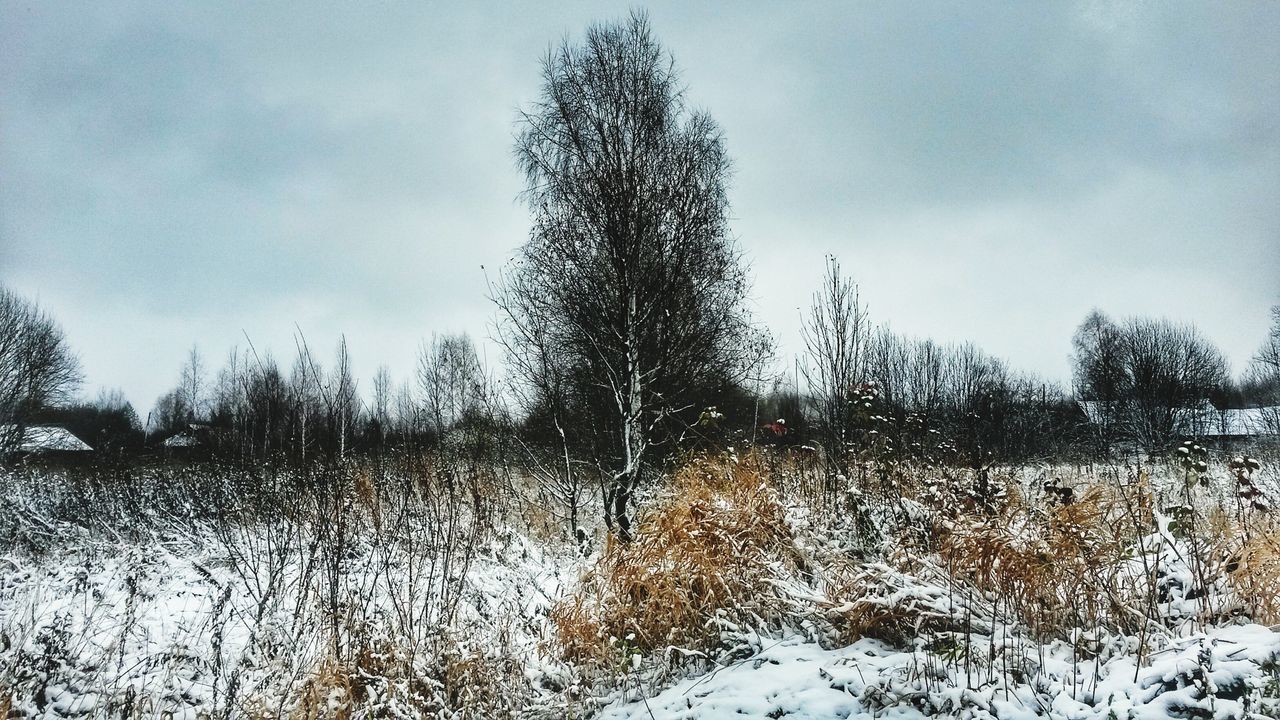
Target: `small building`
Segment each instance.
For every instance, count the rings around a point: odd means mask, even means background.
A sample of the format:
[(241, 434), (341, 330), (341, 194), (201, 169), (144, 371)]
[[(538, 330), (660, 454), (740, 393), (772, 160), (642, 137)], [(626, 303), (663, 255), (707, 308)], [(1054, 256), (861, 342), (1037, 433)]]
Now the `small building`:
[(1280, 419), (1280, 405), (1271, 407), (1237, 408), (1216, 411), (1209, 417), (1202, 434), (1207, 438), (1222, 440), (1233, 440), (1271, 436), (1275, 436)]
[[(17, 447), (17, 453), (25, 456), (38, 455), (75, 454), (92, 452), (93, 448), (64, 427), (49, 425), (31, 425), (24, 429), (22, 438)], [(13, 425), (0, 426), (0, 437), (6, 437), (16, 432)]]
[(214, 428), (208, 424), (192, 422), (170, 435), (159, 443), (160, 447), (167, 455), (179, 457), (189, 457), (193, 454), (206, 450), (213, 445)]
[[(1173, 433), (1179, 438), (1223, 442), (1247, 441), (1262, 438), (1276, 437), (1280, 428), (1280, 406), (1218, 409), (1207, 398), (1200, 401), (1175, 409)], [(1124, 406), (1119, 403), (1110, 404), (1096, 401), (1078, 401), (1078, 406), (1087, 424), (1096, 429), (1108, 424), (1123, 428), (1126, 420)]]

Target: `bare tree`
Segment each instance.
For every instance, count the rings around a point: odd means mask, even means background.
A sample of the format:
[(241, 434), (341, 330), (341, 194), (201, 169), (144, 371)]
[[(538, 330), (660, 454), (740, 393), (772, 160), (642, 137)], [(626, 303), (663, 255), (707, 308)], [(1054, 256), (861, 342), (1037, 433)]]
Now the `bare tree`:
[[(193, 423), (207, 421), (216, 403), (213, 398), (209, 398), (206, 386), (206, 367), (198, 348), (193, 344), (180, 371), (177, 386), (157, 399), (149, 419), (147, 430), (150, 434), (170, 435), (186, 428)], [(228, 378), (220, 378), (220, 383)]]
[(296, 338), (297, 354), (290, 381), (291, 391), (290, 404), (295, 443), (299, 458), (305, 462), (311, 450), (320, 450), (340, 460), (344, 458), (359, 426), (362, 408), (351, 366), (351, 360), (345, 336), (340, 336), (336, 350), (333, 368), (326, 374), (315, 359), (304, 336), (299, 332)]
[[(462, 484), (463, 476), (475, 476), (465, 481), (472, 482), (475, 477), (492, 475), (493, 466), (502, 462), (500, 431), (508, 425), (496, 402), (492, 385), (473, 342), (467, 334), (434, 335), (430, 345), (423, 345), (420, 351), (417, 376), (422, 403), (422, 415), (428, 436), (433, 443), (439, 467)], [(485, 489), (495, 491), (502, 489), (494, 486)]]
[(583, 455), (590, 456), (590, 422), (583, 418), (573, 391), (573, 377), (568, 366), (551, 355), (553, 351), (546, 328), (539, 324), (547, 322), (547, 317), (527, 317), (523, 324), (513, 328), (522, 334), (518, 337), (505, 336), (508, 368), (523, 381), (509, 386), (509, 394), (523, 413), (525, 420), (514, 436), (523, 453), (525, 466), (536, 482), (542, 500), (549, 501), (549, 507), (559, 509), (572, 537), (585, 549), (586, 532), (581, 529), (580, 516), (587, 490), (590, 463), (583, 460)]
[(30, 414), (41, 408), (69, 400), (81, 381), (80, 362), (68, 348), (63, 332), (54, 320), (35, 304), (20, 297), (6, 288), (0, 286), (0, 459), (20, 446)]
[(1203, 433), (1212, 415), (1203, 406), (1209, 396), (1227, 383), (1227, 366), (1224, 356), (1192, 326), (1175, 324), (1165, 320), (1134, 318), (1124, 323), (1122, 353), (1125, 381), (1131, 407), (1128, 420), (1131, 435), (1150, 449), (1165, 445), (1179, 435)]
[(868, 353), (868, 375), (880, 390), (884, 403), (905, 413), (917, 416), (926, 424), (942, 421), (952, 394), (950, 390), (949, 354), (947, 349), (930, 339), (916, 339), (899, 336), (884, 326), (871, 337)]
[(1262, 346), (1254, 357), (1254, 363), (1264, 372), (1274, 377), (1280, 377), (1280, 305), (1271, 307), (1272, 323), (1268, 335)]
[(1177, 324), (1162, 319), (1130, 318), (1117, 325), (1096, 309), (1088, 315), (1073, 337), (1074, 384), (1077, 398), (1086, 401), (1088, 418), (1101, 447), (1105, 449), (1120, 437), (1152, 449), (1166, 445), (1177, 436), (1204, 434), (1216, 416), (1209, 399), (1223, 396), (1229, 385), (1226, 361), (1222, 353), (1190, 325)]
[(422, 432), (424, 423), (422, 409), (415, 396), (412, 384), (407, 381), (401, 383), (394, 394), (393, 405), (392, 423), (396, 433), (404, 438), (416, 440)]
[(814, 428), (824, 447), (829, 475), (848, 475), (848, 446), (854, 439), (855, 410), (853, 402), (860, 394), (857, 387), (866, 381), (871, 327), (866, 308), (860, 301), (857, 285), (850, 279), (841, 275), (839, 261), (833, 256), (828, 256), (822, 288), (814, 294), (812, 307), (801, 328), (808, 359), (802, 371), (808, 388)]
[(289, 432), (294, 455), (305, 464), (309, 456), (314, 457), (313, 450), (321, 447), (326, 416), (324, 378), (320, 365), (312, 353), (300, 331), (295, 338), (296, 355), (289, 379), (288, 405), (289, 409)]
[(352, 369), (350, 355), (347, 342), (344, 335), (339, 338), (335, 359), (335, 364), (329, 379), (325, 395), (328, 407), (329, 435), (334, 441), (339, 458), (345, 458), (359, 425), (362, 407)]
[(193, 345), (189, 351), (187, 360), (182, 369), (177, 392), (182, 398), (183, 403), (189, 414), (185, 422), (198, 422), (206, 419), (206, 372), (205, 364), (197, 346)]
[(1125, 416), (1129, 393), (1128, 378), (1124, 365), (1124, 333), (1103, 313), (1095, 308), (1083, 321), (1073, 337), (1073, 381), (1077, 399), (1084, 402), (1094, 439), (1102, 451), (1107, 451), (1117, 438), (1118, 425)]
[(417, 369), (417, 379), (428, 430), (438, 442), (443, 441), (447, 433), (470, 414), (480, 412), (486, 402), (487, 386), (486, 377), (473, 341), (467, 334), (433, 335), (429, 345), (425, 344), (420, 347)]
[(1260, 414), (1264, 427), (1259, 429), (1274, 434), (1280, 434), (1280, 304), (1271, 308), (1272, 322), (1268, 335), (1252, 360), (1246, 374), (1245, 387), (1251, 403), (1261, 409)]
[(174, 433), (183, 427), (188, 421), (190, 414), (189, 408), (185, 405), (184, 396), (176, 390), (172, 390), (157, 398), (150, 414), (146, 430), (151, 435), (165, 436)]
[(493, 294), (500, 313), (500, 338), (510, 348), (544, 345), (550, 358), (570, 369), (588, 395), (584, 398), (611, 435), (614, 450), (602, 459), (611, 474), (604, 490), (607, 523), (625, 540), (631, 537), (630, 504), (660, 427), (713, 390), (739, 379), (751, 362), (753, 333), (746, 310), (747, 275), (727, 228), (729, 162), (717, 124), (706, 114), (687, 110), (672, 59), (657, 42), (643, 13), (633, 13), (625, 22), (591, 27), (582, 46), (565, 42), (544, 57), (542, 97), (522, 115), (514, 152), (526, 181), (526, 199), (535, 216), (531, 237)]
[(385, 364), (379, 366), (374, 376), (372, 384), (372, 402), (370, 422), (370, 429), (374, 442), (380, 445), (392, 429), (392, 380), (389, 369)]
[(1012, 371), (1005, 361), (987, 354), (971, 342), (943, 346), (929, 339), (902, 337), (883, 327), (870, 337), (867, 372), (880, 390), (878, 416), (894, 421), (882, 430), (889, 432), (901, 452), (937, 458), (958, 453), (980, 470), (994, 460), (1022, 460), (1050, 455), (1073, 443), (1078, 420), (1061, 389), (1052, 383)]

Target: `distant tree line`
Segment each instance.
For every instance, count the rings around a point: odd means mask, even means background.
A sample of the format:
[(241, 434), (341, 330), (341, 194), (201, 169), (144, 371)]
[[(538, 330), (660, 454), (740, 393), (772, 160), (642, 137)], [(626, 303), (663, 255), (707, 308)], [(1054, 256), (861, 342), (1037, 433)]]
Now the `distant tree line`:
[(520, 116), (514, 147), (533, 221), (530, 237), (490, 288), (497, 313), (495, 339), (505, 350), (505, 380), (498, 385), (467, 334), (435, 335), (421, 346), (413, 378), (398, 385), (383, 366), (363, 390), (354, 376), (346, 338), (323, 360), (300, 333), (287, 366), (253, 348), (232, 349), (216, 371), (194, 347), (176, 378), (143, 423), (119, 394), (107, 393), (91, 404), (74, 401), (80, 370), (55, 322), (32, 304), (0, 289), (0, 447), (11, 457), (25, 424), (56, 421), (105, 449), (245, 463), (342, 463), (394, 453), (421, 453), (445, 479), (498, 463), (534, 480), (541, 497), (579, 539), (587, 507), (624, 541), (631, 537), (637, 493), (686, 452), (760, 443), (794, 446), (819, 457), (832, 490), (872, 458), (947, 463), (974, 467), (1107, 453), (1126, 444), (1156, 451), (1195, 428), (1187, 423), (1206, 400), (1218, 406), (1280, 406), (1280, 307), (1268, 339), (1239, 384), (1232, 383), (1222, 354), (1192, 327), (1143, 317), (1116, 322), (1091, 312), (1074, 336), (1072, 388), (1022, 373), (970, 343), (947, 344), (903, 335), (874, 322), (854, 283), (831, 257), (802, 326), (804, 346), (792, 372), (779, 372), (770, 336), (749, 313), (749, 273), (729, 229), (730, 163), (720, 128), (706, 113), (691, 109), (673, 61), (656, 41), (642, 12), (620, 23), (593, 26), (581, 45), (565, 41), (543, 58), (541, 94)]
[(459, 444), (475, 446), (477, 434), (495, 432), (504, 412), (496, 401), (493, 382), (480, 362), (473, 340), (465, 334), (435, 336), (421, 347), (413, 382), (395, 386), (385, 365), (377, 370), (368, 393), (362, 393), (351, 369), (351, 352), (344, 337), (339, 340), (328, 368), (315, 355), (304, 337), (299, 335), (295, 354), (286, 372), (271, 355), (259, 355), (254, 348), (230, 350), (223, 367), (211, 375), (199, 350), (193, 347), (179, 374), (179, 384), (156, 401), (147, 432), (160, 445), (167, 438), (182, 438), (169, 446), (183, 455), (215, 455), (254, 462), (270, 459), (301, 463), (338, 460), (400, 446), (431, 448)]
[(1088, 315), (1073, 337), (1074, 384), (1076, 397), (1088, 404), (1091, 441), (1103, 452), (1121, 443), (1151, 449), (1166, 447), (1176, 439), (1222, 432), (1220, 411), (1232, 408), (1259, 408), (1263, 426), (1252, 429), (1277, 433), (1280, 428), (1275, 422), (1276, 406), (1280, 404), (1280, 373), (1274, 360), (1280, 331), (1280, 307), (1272, 309), (1273, 321), (1268, 338), (1239, 383), (1232, 382), (1224, 355), (1194, 327), (1162, 319), (1132, 318), (1117, 323), (1096, 309)]
[(1267, 430), (1273, 434), (1280, 435), (1280, 304), (1271, 308), (1271, 324), (1268, 334), (1252, 360), (1238, 388), (1238, 393), (1234, 399), (1237, 406), (1261, 408), (1259, 414)]
[(802, 327), (806, 357), (800, 373), (807, 385), (801, 398), (810, 437), (821, 446), (831, 473), (846, 474), (860, 452), (873, 445), (899, 455), (935, 458), (947, 455), (953, 460), (980, 465), (995, 461), (1010, 462), (1064, 456), (1079, 433), (1079, 417), (1070, 398), (1058, 385), (1010, 369), (1004, 361), (988, 355), (971, 343), (948, 345), (895, 333), (887, 326), (873, 326), (852, 279), (842, 276), (837, 258), (828, 258), (825, 276)]

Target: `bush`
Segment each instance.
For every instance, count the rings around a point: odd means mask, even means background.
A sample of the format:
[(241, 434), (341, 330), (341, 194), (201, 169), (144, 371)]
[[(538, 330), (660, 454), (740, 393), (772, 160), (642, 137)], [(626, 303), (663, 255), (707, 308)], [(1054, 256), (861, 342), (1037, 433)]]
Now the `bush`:
[(620, 648), (651, 652), (673, 646), (688, 650), (711, 651), (721, 644), (720, 626), (764, 625), (784, 614), (784, 601), (774, 582), (801, 564), (777, 493), (761, 471), (758, 457), (748, 456), (742, 459), (697, 458), (677, 472), (669, 489), (639, 521), (636, 539), (630, 543), (611, 541), (595, 566), (584, 576), (578, 591), (552, 610), (558, 640), (567, 660), (604, 665), (619, 658)]

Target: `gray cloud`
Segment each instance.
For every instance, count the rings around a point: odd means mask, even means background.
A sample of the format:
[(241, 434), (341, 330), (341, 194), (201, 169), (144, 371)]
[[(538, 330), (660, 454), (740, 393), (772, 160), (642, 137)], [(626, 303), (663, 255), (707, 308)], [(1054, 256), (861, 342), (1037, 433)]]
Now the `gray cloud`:
[[(691, 101), (721, 121), (736, 165), (734, 230), (756, 267), (759, 312), (794, 352), (798, 309), (807, 303), (825, 252), (837, 252), (859, 281), (876, 317), (904, 331), (947, 339), (971, 338), (1020, 366), (1064, 379), (1070, 332), (1089, 307), (1194, 320), (1242, 366), (1262, 336), (1268, 305), (1280, 301), (1280, 45), (1280, 4), (1127, 3), (857, 4), (651, 5), (653, 25), (683, 67)], [(538, 92), (538, 58), (548, 45), (628, 9), (583, 3), (544, 8), (498, 4), (308, 5), (4, 4), (0, 36), (0, 280), (39, 297), (64, 323), (95, 384), (120, 385), (143, 407), (173, 382), (184, 350), (196, 341), (214, 358), (244, 336), (288, 356), (296, 322), (323, 348), (345, 330), (366, 378), (381, 360), (406, 377), (417, 342), (433, 330), (468, 329), (480, 335), (489, 316), (482, 263), (493, 270), (522, 242), (528, 227), (509, 150), (516, 108)]]

